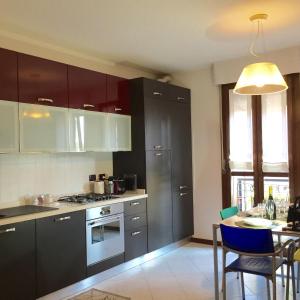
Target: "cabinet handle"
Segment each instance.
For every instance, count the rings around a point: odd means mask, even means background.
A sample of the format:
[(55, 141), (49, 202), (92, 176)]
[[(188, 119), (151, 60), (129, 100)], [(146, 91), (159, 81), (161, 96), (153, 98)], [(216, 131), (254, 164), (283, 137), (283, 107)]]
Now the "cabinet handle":
[(54, 219), (55, 222), (59, 222), (69, 220), (71, 219), (71, 216), (65, 216), (67, 217), (62, 217)]
[(187, 193), (180, 193), (180, 197), (187, 195), (189, 193), (185, 192)]
[(95, 106), (91, 104), (83, 104), (83, 107), (86, 108), (95, 108)]
[(129, 206), (134, 206), (142, 204), (139, 202), (133, 202), (129, 204), (131, 205)]
[(156, 150), (162, 149), (162, 145), (155, 145), (153, 148)]
[(134, 221), (139, 220), (141, 218), (138, 216), (134, 217), (132, 217), (131, 220)]
[(136, 232), (132, 232), (131, 235), (131, 236), (135, 236), (141, 234), (141, 231), (134, 231)]
[(16, 230), (16, 228), (14, 227), (6, 229), (3, 230), (0, 230), (0, 234), (5, 233), (11, 232), (15, 232)]
[(164, 95), (160, 92), (155, 91), (154, 90), (153, 95), (159, 96), (161, 96)]
[(181, 101), (186, 99), (183, 97), (177, 97), (177, 100), (181, 100)]
[(159, 153), (155, 153), (156, 156), (162, 156), (162, 153), (160, 151)]
[(181, 190), (186, 189), (189, 187), (185, 185), (181, 185), (183, 186), (179, 186), (180, 191)]
[(38, 98), (38, 102), (44, 102), (53, 103), (54, 102), (53, 99), (43, 98)]
[(115, 113), (117, 111), (122, 111), (122, 108), (115, 107), (114, 109)]

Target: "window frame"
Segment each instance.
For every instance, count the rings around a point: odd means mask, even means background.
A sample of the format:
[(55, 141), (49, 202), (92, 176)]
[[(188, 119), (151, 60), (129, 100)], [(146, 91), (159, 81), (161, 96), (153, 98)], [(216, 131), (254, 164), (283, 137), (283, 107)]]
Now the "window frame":
[[(253, 176), (254, 182), (254, 207), (264, 198), (264, 177), (289, 177), (290, 198), (293, 199), (295, 194), (295, 185), (294, 166), (293, 153), (295, 148), (294, 127), (294, 108), (295, 100), (298, 99), (297, 104), (300, 100), (299, 74), (290, 74), (285, 77), (289, 87), (287, 91), (288, 139), (288, 154), (289, 172), (263, 172), (263, 159), (262, 136), (262, 113), (261, 96), (252, 96), (252, 102), (253, 146), (253, 171), (231, 171), (229, 158), (230, 152), (230, 119), (229, 96), (229, 91), (233, 89), (235, 85), (235, 83), (221, 85), (221, 94), (222, 100), (221, 105), (222, 123), (222, 204), (223, 208), (231, 207), (231, 176)], [(299, 191), (300, 189), (300, 182), (299, 184)], [(300, 141), (298, 146), (300, 147)]]

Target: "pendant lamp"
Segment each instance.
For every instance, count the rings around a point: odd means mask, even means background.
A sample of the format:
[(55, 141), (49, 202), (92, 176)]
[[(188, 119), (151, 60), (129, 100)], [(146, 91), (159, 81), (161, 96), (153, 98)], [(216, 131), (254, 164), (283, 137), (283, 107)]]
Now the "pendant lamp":
[[(285, 81), (276, 64), (269, 62), (258, 62), (245, 66), (238, 80), (234, 89), (234, 93), (244, 95), (259, 95), (275, 93), (281, 92), (287, 89), (288, 87)], [(254, 57), (259, 57), (254, 48), (257, 41), (261, 34), (263, 39), (263, 34), (262, 21), (267, 19), (268, 15), (266, 14), (257, 14), (250, 17), (250, 21), (257, 22), (257, 32), (256, 37), (250, 47), (250, 52)]]

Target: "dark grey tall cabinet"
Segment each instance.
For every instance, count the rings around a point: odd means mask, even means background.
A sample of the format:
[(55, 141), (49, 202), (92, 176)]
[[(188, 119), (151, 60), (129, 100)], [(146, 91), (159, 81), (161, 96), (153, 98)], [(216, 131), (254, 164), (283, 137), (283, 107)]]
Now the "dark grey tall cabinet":
[(130, 173), (138, 174), (138, 188), (145, 188), (149, 196), (147, 203), (148, 241), (148, 252), (155, 250), (193, 234), (192, 154), (191, 145), (191, 129), (190, 90), (144, 78), (130, 80), (131, 105), (132, 109), (132, 152), (117, 152), (113, 154), (114, 175), (119, 176)]

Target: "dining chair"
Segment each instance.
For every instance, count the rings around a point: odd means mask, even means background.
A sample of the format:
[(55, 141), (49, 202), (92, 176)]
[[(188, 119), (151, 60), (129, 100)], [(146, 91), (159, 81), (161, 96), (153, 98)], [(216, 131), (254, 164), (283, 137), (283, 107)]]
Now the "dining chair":
[(294, 255), (294, 260), (297, 264), (297, 293), (299, 293), (300, 279), (300, 249), (296, 250), (296, 251)]
[[(220, 212), (221, 219), (224, 220), (234, 216), (238, 214), (238, 210), (239, 211), (237, 206), (231, 206), (233, 207), (229, 207), (222, 210)], [(237, 279), (239, 279), (239, 273), (237, 273)]]
[[(265, 277), (267, 282), (268, 299), (271, 299), (270, 294), (270, 280), (273, 283), (272, 288), (273, 300), (276, 300), (276, 270), (286, 263), (288, 267), (286, 291), (286, 299), (289, 299), (289, 271), (291, 268), (292, 277), (293, 299), (296, 299), (293, 258), (296, 247), (294, 240), (289, 240), (282, 244), (278, 244), (275, 248), (274, 246), (272, 232), (270, 229), (256, 229), (233, 227), (222, 224), (220, 226), (222, 239), (223, 257), (223, 299), (226, 300), (226, 274), (229, 272), (241, 272), (242, 297), (245, 299), (244, 277), (244, 273), (259, 275)], [(226, 256), (229, 251), (240, 255), (239, 257), (228, 265), (226, 262)], [(284, 259), (280, 256), (285, 249), (287, 249), (287, 257)]]
[(236, 206), (232, 206), (234, 207), (229, 207), (222, 210), (220, 212), (221, 219), (224, 220), (229, 218), (238, 214), (238, 207)]

